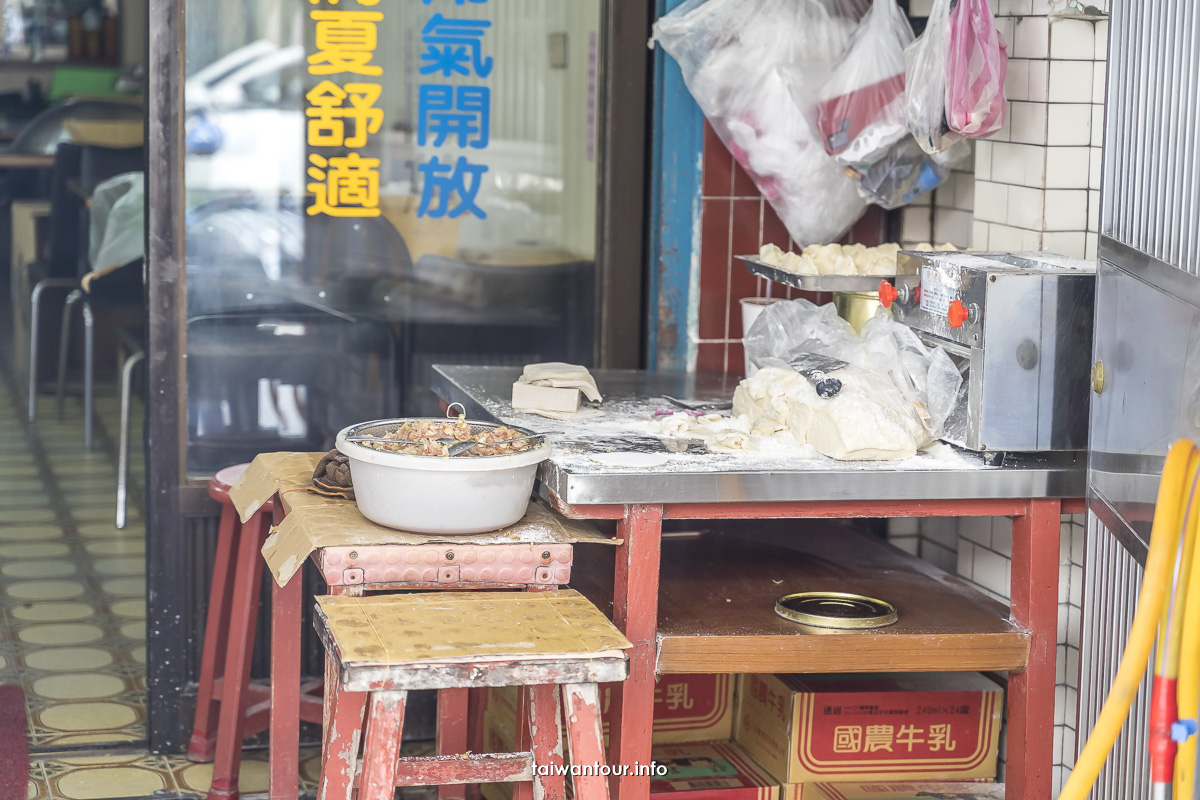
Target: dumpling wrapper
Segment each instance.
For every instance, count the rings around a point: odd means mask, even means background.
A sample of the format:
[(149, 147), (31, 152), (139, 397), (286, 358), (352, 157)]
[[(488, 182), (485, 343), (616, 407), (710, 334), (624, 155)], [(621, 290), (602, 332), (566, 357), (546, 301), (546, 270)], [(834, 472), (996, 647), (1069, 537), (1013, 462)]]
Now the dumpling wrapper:
[(592, 461), (606, 466), (622, 468), (638, 468), (645, 469), (663, 466), (669, 462), (669, 457), (665, 454), (630, 452), (606, 453), (590, 455)]

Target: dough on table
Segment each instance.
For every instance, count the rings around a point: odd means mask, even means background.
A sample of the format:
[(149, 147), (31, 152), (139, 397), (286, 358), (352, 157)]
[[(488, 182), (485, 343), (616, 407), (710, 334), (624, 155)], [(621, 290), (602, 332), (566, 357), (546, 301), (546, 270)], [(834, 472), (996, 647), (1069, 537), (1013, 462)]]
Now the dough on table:
[(735, 430), (723, 430), (715, 433), (706, 439), (706, 448), (711, 452), (721, 453), (738, 452), (750, 449), (750, 434)]
[(754, 419), (755, 428), (783, 424), (798, 443), (810, 445), (825, 455), (838, 460), (891, 460), (912, 457), (924, 443), (922, 426), (914, 413), (907, 417), (898, 410), (883, 400), (896, 391), (884, 377), (852, 367), (830, 373), (842, 381), (843, 389), (831, 399), (820, 398), (808, 380), (794, 371), (768, 366), (740, 384), (734, 395), (734, 413), (744, 419)]
[(604, 466), (627, 468), (650, 468), (662, 466), (669, 462), (669, 457), (665, 454), (630, 452), (606, 453), (590, 455), (591, 460)]

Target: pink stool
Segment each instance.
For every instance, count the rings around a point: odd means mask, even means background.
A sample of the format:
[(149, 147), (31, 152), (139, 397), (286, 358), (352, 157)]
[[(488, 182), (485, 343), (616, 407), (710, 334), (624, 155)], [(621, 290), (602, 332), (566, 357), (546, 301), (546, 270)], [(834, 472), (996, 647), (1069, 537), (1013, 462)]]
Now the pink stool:
[[(196, 712), (187, 754), (189, 760), (200, 762), (215, 761), (209, 798), (235, 798), (238, 794), (238, 776), (244, 739), (267, 729), (271, 695), (269, 686), (250, 683), (250, 670), (261, 590), (263, 562), (260, 553), (273, 517), (274, 503), (269, 500), (243, 525), (228, 494), (249, 464), (241, 464), (220, 470), (209, 483), (208, 492), (222, 507), (203, 649)], [(313, 698), (307, 718), (320, 720), (320, 701)]]
[[(328, 595), (357, 597), (372, 593), (419, 589), (445, 590), (522, 589), (533, 592), (552, 591), (569, 582), (573, 558), (572, 544), (514, 542), (510, 544), (480, 545), (445, 543), (320, 547), (311, 557), (328, 585)], [(270, 800), (293, 800), (298, 792), (299, 720), (295, 712), (297, 693), (308, 703), (310, 687), (299, 685), (301, 594), (299, 573), (282, 587), (272, 582), (272, 685), (277, 704), (271, 707)], [(480, 691), (465, 686), (438, 689), (437, 752), (446, 755), (481, 750), (483, 705)], [(478, 796), (478, 786), (441, 785), (439, 799), (452, 800)], [(325, 683), (327, 693), (330, 682), (328, 674)]]

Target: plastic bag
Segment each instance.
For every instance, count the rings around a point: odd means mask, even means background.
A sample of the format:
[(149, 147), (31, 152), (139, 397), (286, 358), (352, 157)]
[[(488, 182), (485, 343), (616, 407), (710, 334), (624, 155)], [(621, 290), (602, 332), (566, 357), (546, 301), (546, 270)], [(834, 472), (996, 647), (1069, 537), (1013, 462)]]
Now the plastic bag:
[(1007, 68), (1007, 46), (997, 31), (987, 0), (959, 0), (949, 15), (949, 38), (946, 97), (946, 117), (950, 129), (965, 136), (980, 138), (989, 136), (1003, 128), (1007, 104), (1003, 89)]
[(895, 209), (913, 202), (918, 196), (932, 190), (949, 178), (952, 166), (971, 154), (966, 142), (958, 141), (944, 152), (931, 155), (923, 151), (913, 137), (906, 134), (903, 140), (877, 155), (875, 162), (847, 165), (858, 177), (859, 194), (865, 199), (886, 209)]
[(743, 340), (746, 354), (756, 366), (763, 367), (787, 361), (790, 355), (809, 352), (839, 359), (872, 376), (868, 386), (877, 387), (871, 398), (919, 426), (924, 433), (922, 446), (930, 444), (944, 434), (947, 421), (956, 408), (962, 376), (950, 358), (941, 347), (927, 347), (913, 331), (885, 314), (878, 315), (864, 323), (861, 336), (844, 320), (838, 317), (832, 304), (817, 306), (803, 299), (772, 304), (763, 310)]
[(907, 137), (904, 102), (906, 64), (904, 50), (913, 41), (913, 34), (907, 18), (894, 0), (874, 0), (872, 7), (853, 34), (851, 41), (820, 92), (817, 108), (817, 120), (826, 150), (832, 155), (838, 155), (841, 163), (871, 161), (893, 144)]
[(952, 0), (934, 0), (924, 33), (906, 49), (906, 118), (909, 131), (923, 150), (931, 154), (942, 152), (961, 139), (960, 135), (950, 129), (946, 121), (947, 66), (949, 43), (949, 18)]
[(815, 127), (812, 101), (798, 106), (784, 80), (781, 70), (791, 67), (805, 74), (807, 86), (818, 87), (846, 46), (863, 0), (690, 0), (655, 22), (653, 43), (658, 43), (679, 63), (686, 85), (716, 132), (782, 219), (793, 239), (800, 244), (835, 242), (866, 210), (851, 180), (823, 147)]
[(103, 273), (131, 262), (144, 256), (144, 176), (142, 172), (133, 172), (116, 176), (99, 184), (93, 192), (90, 214), (89, 243), (89, 259), (95, 273)]

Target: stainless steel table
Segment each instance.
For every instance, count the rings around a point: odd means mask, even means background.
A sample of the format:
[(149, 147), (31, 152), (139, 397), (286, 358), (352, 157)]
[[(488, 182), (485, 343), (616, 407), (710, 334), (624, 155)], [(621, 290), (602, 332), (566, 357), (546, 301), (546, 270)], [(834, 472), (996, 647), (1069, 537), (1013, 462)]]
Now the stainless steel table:
[[(1081, 513), (1085, 482), (1085, 463), (1025, 456), (990, 467), (980, 455), (956, 450), (895, 462), (846, 463), (820, 457), (711, 454), (697, 448), (668, 453), (669, 464), (647, 469), (615, 468), (591, 461), (591, 455), (612, 451), (667, 452), (646, 421), (623, 425), (622, 420), (647, 419), (655, 408), (668, 406), (662, 395), (691, 399), (730, 400), (737, 381), (705, 374), (598, 370), (593, 373), (604, 396), (604, 418), (566, 423), (515, 413), (508, 399), (520, 369), (503, 367), (435, 366), (433, 388), (443, 401), (464, 403), (469, 417), (492, 419), (542, 430), (559, 430), (553, 454), (538, 472), (542, 489), (561, 512), (575, 518), (616, 519), (622, 543), (615, 562), (613, 618), (633, 643), (630, 679), (613, 695), (610, 763), (647, 763), (650, 749), (654, 682), (659, 643), (658, 602), (662, 523), (664, 519), (827, 518), (1006, 516), (1014, 518), (1009, 624), (1029, 638), (1028, 656), (1020, 666), (997, 663), (994, 668), (1009, 670), (1007, 777), (1010, 795), (1028, 800), (1049, 800), (1051, 791), (1059, 539), (1062, 513)], [(648, 798), (649, 779), (628, 775), (615, 781), (620, 798)], [(932, 668), (955, 669), (955, 663)]]

